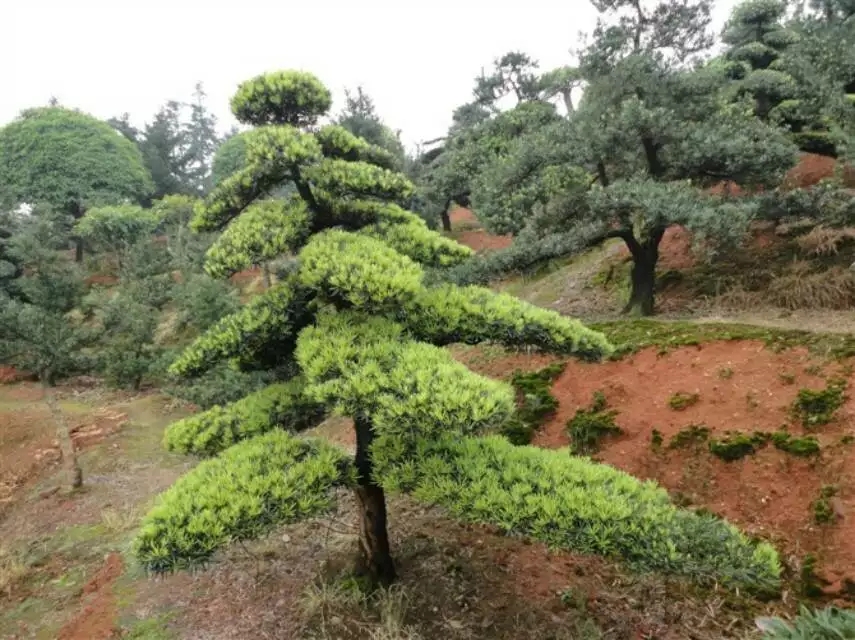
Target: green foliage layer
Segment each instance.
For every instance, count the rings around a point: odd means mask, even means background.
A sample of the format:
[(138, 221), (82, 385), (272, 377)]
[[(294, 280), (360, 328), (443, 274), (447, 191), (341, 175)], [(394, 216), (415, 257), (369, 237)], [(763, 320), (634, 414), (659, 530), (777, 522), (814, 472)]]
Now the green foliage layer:
[(267, 361), (272, 364), (288, 358), (296, 338), (296, 334), (306, 321), (307, 304), (304, 292), (290, 279), (277, 284), (263, 294), (256, 297), (239, 311), (220, 320), (185, 350), (170, 368), (171, 374), (188, 377), (198, 375), (223, 360), (234, 360), (249, 364)]
[(300, 439), (278, 430), (240, 443), (228, 449), (217, 458), (204, 461), (178, 481), (160, 497), (158, 503), (145, 518), (135, 544), (135, 555), (149, 571), (160, 573), (194, 567), (205, 563), (217, 549), (232, 541), (255, 538), (277, 525), (317, 515), (331, 508), (333, 502), (329, 490), (353, 482), (353, 471), (345, 453), (333, 446), (318, 440)]
[(283, 383), (274, 384), (225, 406), (217, 405), (203, 412), (175, 422), (166, 430), (164, 441), (167, 449), (183, 453), (210, 456), (218, 454), (238, 442), (277, 429), (300, 431), (315, 425), (323, 419), (325, 412), (323, 407), (305, 397), (305, 383), (299, 378)]
[(500, 436), (480, 438), (462, 438), (433, 441), (421, 440), (407, 451), (406, 462), (378, 442), (373, 449), (379, 477), (387, 489), (410, 491), (417, 499), (443, 506), (460, 519), (496, 525), (508, 534), (529, 536), (557, 548), (621, 558), (641, 568), (688, 575), (700, 581), (715, 580), (759, 591), (776, 590), (780, 571), (777, 554), (769, 544), (754, 544), (737, 530), (720, 519), (675, 508), (665, 491), (652, 482), (644, 482), (611, 467), (568, 455), (568, 451), (515, 446)]

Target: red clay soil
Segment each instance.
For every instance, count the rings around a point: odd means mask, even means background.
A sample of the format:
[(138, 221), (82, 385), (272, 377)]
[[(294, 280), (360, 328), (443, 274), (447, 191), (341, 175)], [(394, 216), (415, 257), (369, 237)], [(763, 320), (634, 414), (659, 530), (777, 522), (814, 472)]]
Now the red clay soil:
[[(0, 513), (21, 495), (22, 491), (51, 467), (60, 463), (61, 455), (54, 424), (47, 406), (42, 402), (43, 392), (39, 385), (24, 383), (15, 388), (4, 390), (4, 397), (10, 400), (34, 403), (23, 410), (0, 411)], [(100, 409), (81, 418), (67, 417), (75, 449), (80, 451), (95, 445), (116, 432), (127, 422), (127, 416), (122, 413), (105, 409)]]
[(453, 228), (465, 227), (452, 233), (454, 239), (478, 252), (501, 249), (509, 246), (513, 241), (511, 235), (496, 236), (480, 228), (476, 228), (481, 225), (471, 209), (458, 208), (451, 211), (449, 216)]
[(0, 366), (0, 384), (13, 384), (25, 376), (13, 367), (9, 366)]
[[(621, 361), (593, 364), (571, 361), (552, 389), (561, 404), (555, 417), (536, 436), (535, 445), (556, 448), (570, 443), (564, 427), (577, 408), (590, 405), (594, 391), (603, 391), (609, 407), (618, 410), (616, 421), (625, 434), (605, 443), (596, 458), (640, 477), (653, 479), (691, 504), (708, 508), (750, 532), (771, 539), (779, 548), (799, 559), (809, 552), (817, 554), (832, 591), (843, 589), (842, 579), (855, 580), (855, 445), (840, 445), (841, 436), (851, 433), (855, 418), (855, 402), (848, 400), (834, 422), (815, 431), (824, 450), (819, 462), (794, 457), (769, 446), (742, 460), (728, 463), (712, 456), (703, 444), (696, 450), (668, 450), (668, 441), (687, 425), (705, 424), (716, 438), (728, 430), (774, 432), (787, 423), (792, 434), (803, 434), (801, 426), (793, 424), (789, 409), (800, 387), (824, 388), (826, 380), (814, 374), (817, 363), (802, 349), (775, 354), (758, 342), (717, 342), (660, 355), (653, 348)], [(820, 527), (813, 522), (812, 505), (824, 484), (839, 487), (835, 507), (840, 514), (836, 523)], [(699, 395), (699, 402), (679, 412), (669, 407), (669, 398), (680, 392)], [(661, 432), (666, 446), (658, 453), (651, 446), (652, 430)], [(825, 369), (830, 374), (838, 373), (830, 366)]]
[[(835, 159), (815, 154), (806, 153), (801, 155), (800, 159), (796, 166), (789, 170), (786, 174), (783, 185), (788, 188), (802, 188), (812, 186), (827, 178), (833, 177), (838, 164)], [(845, 165), (842, 177), (844, 187), (855, 187), (855, 167)]]
[(121, 556), (115, 552), (108, 555), (102, 568), (83, 588), (83, 605), (79, 613), (61, 628), (58, 635), (58, 640), (107, 640), (117, 636), (116, 620), (117, 610), (112, 585), (115, 580), (122, 575), (123, 565)]

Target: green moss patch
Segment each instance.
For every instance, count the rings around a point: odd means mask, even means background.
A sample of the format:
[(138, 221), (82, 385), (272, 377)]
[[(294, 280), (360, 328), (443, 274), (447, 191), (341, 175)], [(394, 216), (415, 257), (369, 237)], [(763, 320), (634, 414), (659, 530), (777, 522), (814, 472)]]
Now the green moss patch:
[(737, 460), (753, 454), (760, 448), (766, 445), (772, 436), (758, 431), (751, 435), (739, 432), (727, 432), (723, 438), (710, 440), (709, 445), (710, 452), (721, 459), (729, 462)]
[(565, 369), (567, 363), (556, 363), (534, 372), (526, 372), (518, 371), (513, 374), (511, 382), (517, 392), (518, 410), (502, 427), (501, 433), (514, 444), (520, 445), (529, 444), (535, 431), (553, 415), (558, 407), (558, 400), (551, 392), (551, 386)]
[(820, 454), (820, 445), (817, 439), (813, 436), (795, 437), (783, 431), (779, 431), (772, 435), (771, 440), (775, 447), (792, 455), (804, 457)]
[(694, 405), (699, 401), (700, 397), (698, 393), (677, 392), (669, 398), (668, 404), (670, 408), (676, 411), (682, 411), (689, 407)]
[(600, 392), (595, 392), (591, 406), (587, 409), (579, 409), (567, 424), (567, 432), (571, 439), (571, 451), (578, 455), (589, 455), (599, 451), (601, 441), (606, 437), (619, 435), (623, 433), (622, 429), (615, 424), (615, 417), (619, 413), (615, 410), (607, 410), (605, 396)]
[(829, 381), (825, 389), (820, 390), (800, 389), (792, 408), (793, 415), (799, 420), (806, 429), (827, 424), (832, 421), (837, 410), (842, 406), (846, 399), (845, 393), (846, 381), (841, 379), (834, 379)]
[(708, 441), (710, 434), (710, 429), (702, 424), (692, 424), (682, 429), (676, 434), (671, 439), (668, 446), (671, 449), (689, 448)]
[(824, 485), (820, 492), (820, 496), (813, 502), (811, 507), (814, 521), (818, 524), (828, 524), (834, 521), (836, 516), (834, 509), (831, 503), (831, 498), (835, 496), (837, 492), (837, 488), (832, 485)]
[(699, 345), (703, 343), (722, 340), (756, 340), (764, 342), (769, 349), (777, 351), (803, 346), (815, 355), (840, 359), (855, 355), (855, 336), (849, 334), (815, 333), (803, 331), (780, 330), (771, 328), (729, 323), (702, 323), (661, 321), (646, 319), (636, 319), (629, 321), (625, 320), (591, 324), (591, 328), (603, 332), (616, 349), (612, 357), (617, 359), (650, 347), (656, 347), (664, 351), (674, 348)]

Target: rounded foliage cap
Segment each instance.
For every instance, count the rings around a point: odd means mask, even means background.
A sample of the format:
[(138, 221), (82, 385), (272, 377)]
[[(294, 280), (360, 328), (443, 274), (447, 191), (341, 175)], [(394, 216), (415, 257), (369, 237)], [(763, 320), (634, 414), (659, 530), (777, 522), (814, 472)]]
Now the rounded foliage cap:
[(240, 122), (251, 125), (282, 124), (297, 126), (309, 126), (315, 124), (320, 116), (324, 115), (332, 105), (332, 95), (323, 83), (312, 73), (290, 70), (262, 74), (241, 84), (231, 101), (232, 112)]

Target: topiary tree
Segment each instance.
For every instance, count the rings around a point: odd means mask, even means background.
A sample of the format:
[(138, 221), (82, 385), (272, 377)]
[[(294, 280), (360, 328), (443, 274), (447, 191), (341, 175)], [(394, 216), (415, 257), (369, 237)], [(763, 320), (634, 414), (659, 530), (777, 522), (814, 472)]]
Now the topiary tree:
[[(135, 201), (152, 190), (152, 182), (136, 146), (108, 124), (81, 112), (56, 106), (25, 110), (15, 121), (0, 129), (0, 202), (13, 207), (23, 203), (48, 205), (54, 210), (79, 220), (91, 206)], [(78, 239), (76, 253), (78, 263), (82, 258), (83, 244)]]
[[(293, 251), (297, 258), (279, 283), (209, 329), (171, 365), (176, 376), (195, 377), (226, 360), (241, 368), (276, 372), (277, 382), (232, 404), (215, 407), (169, 426), (164, 439), (169, 449), (208, 457), (164, 494), (145, 519), (135, 544), (136, 557), (151, 571), (162, 572), (205, 564), (217, 549), (233, 541), (256, 537), (278, 524), (316, 516), (331, 507), (335, 488), (351, 488), (359, 507), (358, 572), (381, 584), (396, 577), (387, 531), (386, 491), (404, 492), (444, 507), (463, 519), (493, 523), (509, 532), (528, 535), (556, 546), (623, 557), (642, 566), (763, 588), (775, 588), (780, 567), (772, 548), (753, 544), (725, 522), (676, 509), (662, 490), (613, 469), (561, 452), (514, 446), (502, 436), (487, 434), (514, 417), (514, 392), (507, 383), (479, 377), (454, 360), (443, 345), (489, 341), (597, 360), (613, 350), (604, 337), (573, 320), (484, 288), (426, 284), (424, 267), (460, 263), (471, 251), (432, 231), (416, 216), (396, 204), (410, 196), (413, 187), (402, 175), (389, 170), (390, 156), (334, 125), (311, 132), (292, 125), (310, 125), (324, 110), (323, 85), (305, 75), (286, 72), (259, 77), (241, 86), (232, 107), (239, 118), (262, 125), (247, 135), (248, 166), (223, 182), (196, 210), (194, 229), (225, 229), (208, 254), (208, 271), (222, 277), (262, 257)], [(356, 446), (354, 457), (322, 440), (298, 435), (332, 410), (353, 418)], [(256, 199), (281, 180), (293, 180), (300, 197), (274, 202)]]

